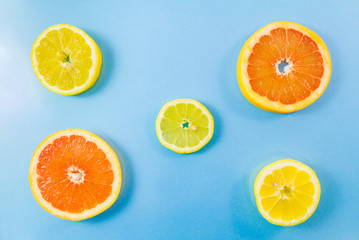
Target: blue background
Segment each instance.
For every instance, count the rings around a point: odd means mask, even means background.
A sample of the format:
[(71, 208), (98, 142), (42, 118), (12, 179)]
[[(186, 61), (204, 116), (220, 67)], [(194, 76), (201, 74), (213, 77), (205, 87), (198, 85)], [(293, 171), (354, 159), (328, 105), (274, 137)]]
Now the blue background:
[[(358, 152), (359, 134), (358, 122), (359, 112), (358, 58), (359, 54), (359, 3), (355, 0), (349, 1), (278, 0), (264, 1), (196, 1), (192, 0), (154, 1), (54, 1), (2, 0), (0, 11), (0, 136), (0, 182), (0, 239), (218, 239), (359, 239), (359, 193), (358, 186), (359, 156)], [(244, 98), (237, 83), (236, 70), (237, 57), (245, 41), (262, 26), (277, 20), (294, 21), (310, 28), (321, 36), (331, 53), (333, 70), (329, 86), (320, 99), (302, 111), (290, 114), (273, 114), (254, 107)], [(41, 141), (53, 132), (68, 128), (80, 128), (94, 132), (110, 143), (122, 157), (124, 175), (124, 185), (119, 198), (109, 210), (91, 219), (79, 222), (70, 222), (53, 216), (42, 209), (33, 198), (28, 181), (28, 169), (33, 152)], [(32, 70), (30, 54), (33, 43), (39, 34), (48, 27), (60, 23), (67, 23), (83, 29), (97, 42), (104, 56), (100, 78), (90, 90), (77, 96), (62, 96), (51, 92), (41, 85)], [(279, 227), (266, 222), (253, 204), (252, 181), (258, 170), (266, 164), (284, 158), (292, 158), (302, 161), (314, 169), (321, 183), (322, 195), (318, 208), (312, 217), (304, 223), (293, 227)], [(213, 139), (199, 152), (188, 155), (181, 155), (168, 150), (159, 143), (155, 130), (155, 120), (162, 105), (177, 98), (193, 98), (203, 103), (212, 113), (216, 125)]]

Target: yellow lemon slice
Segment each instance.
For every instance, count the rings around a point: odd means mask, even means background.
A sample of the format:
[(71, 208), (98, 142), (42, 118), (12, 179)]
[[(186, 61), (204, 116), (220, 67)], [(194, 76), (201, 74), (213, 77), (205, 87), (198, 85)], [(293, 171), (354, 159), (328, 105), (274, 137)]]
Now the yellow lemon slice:
[(65, 219), (75, 221), (81, 220), (92, 217), (102, 212), (108, 208), (114, 203), (118, 196), (120, 191), (122, 179), (121, 168), (116, 155), (109, 145), (100, 138), (92, 133), (79, 129), (67, 129), (55, 133), (51, 135), (42, 142), (35, 151), (30, 164), (29, 176), (30, 184), (34, 197), (43, 208), (55, 216)]
[(199, 102), (191, 99), (179, 99), (167, 103), (162, 107), (156, 121), (156, 129), (157, 135), (161, 143), (166, 147), (178, 153), (185, 154), (197, 151), (209, 142), (213, 134), (214, 126), (213, 118), (209, 111)]
[(261, 170), (257, 177), (255, 182), (254, 191), (258, 209), (262, 216), (270, 222), (277, 225), (288, 226), (296, 225), (305, 221), (313, 214), (319, 202), (321, 190), (319, 181), (313, 170), (303, 163), (294, 160), (286, 159), (272, 163)]
[(306, 107), (311, 104), (321, 96), (329, 82), (331, 71), (331, 61), (328, 49), (323, 41), (316, 33), (305, 27), (296, 23), (290, 22), (283, 21), (272, 23), (260, 29), (250, 37), (243, 47), (239, 56), (237, 68), (238, 81), (242, 92), (249, 102), (262, 109), (267, 111), (281, 113), (287, 113), (296, 111)]
[(85, 91), (91, 87), (96, 81), (100, 73), (102, 58), (100, 50), (94, 40), (83, 31), (73, 26), (65, 24), (59, 24), (50, 27), (40, 34), (33, 45), (31, 56), (33, 68), (37, 77), (44, 86), (53, 92), (64, 95), (75, 95)]

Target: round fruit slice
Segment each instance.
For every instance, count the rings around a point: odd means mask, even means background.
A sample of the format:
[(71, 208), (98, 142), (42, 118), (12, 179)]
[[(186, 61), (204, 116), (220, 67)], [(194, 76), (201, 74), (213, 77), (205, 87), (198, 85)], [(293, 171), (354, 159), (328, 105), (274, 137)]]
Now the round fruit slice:
[(199, 102), (191, 99), (179, 99), (167, 103), (161, 109), (156, 121), (156, 129), (157, 135), (161, 143), (166, 147), (178, 153), (186, 154), (187, 153), (191, 153), (197, 151), (207, 144), (213, 135), (214, 125), (213, 118), (209, 111)]
[(264, 110), (272, 112), (285, 113), (293, 112), (302, 109), (314, 102), (324, 91), (329, 81), (331, 73), (331, 62), (328, 50), (324, 43), (317, 34), (305, 27), (295, 23), (282, 21), (272, 23), (262, 28), (249, 38), (243, 47), (239, 56), (237, 67), (238, 81), (242, 92), (249, 101), (256, 106)]
[(47, 138), (39, 145), (34, 154), (31, 161), (29, 175), (30, 184), (34, 197), (43, 208), (52, 214), (56, 216), (64, 219), (76, 221), (92, 217), (102, 212), (111, 206), (118, 197), (120, 190), (122, 178), (120, 165), (115, 153), (101, 138), (89, 132), (78, 129), (69, 129), (54, 133)]
[(33, 45), (31, 56), (33, 68), (37, 77), (45, 87), (54, 92), (63, 95), (75, 95), (85, 91), (91, 87), (96, 81), (100, 73), (102, 58), (100, 50), (94, 40), (83, 31), (73, 26), (65, 24), (58, 24), (50, 27), (40, 34)]
[(300, 162), (288, 159), (284, 159), (273, 163), (263, 168), (256, 178), (254, 190), (258, 209), (262, 216), (270, 222), (277, 225), (288, 226), (296, 225), (305, 221), (313, 214), (319, 202), (321, 190), (319, 180), (312, 169)]

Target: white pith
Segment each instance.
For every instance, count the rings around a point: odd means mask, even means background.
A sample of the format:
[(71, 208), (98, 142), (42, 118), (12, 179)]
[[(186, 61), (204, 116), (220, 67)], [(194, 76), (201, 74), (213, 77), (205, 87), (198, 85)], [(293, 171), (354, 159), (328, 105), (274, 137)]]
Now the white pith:
[[(30, 184), (34, 195), (36, 199), (43, 208), (52, 214), (61, 218), (77, 221), (78, 220), (82, 220), (96, 215), (102, 212), (112, 205), (117, 198), (120, 191), (121, 186), (122, 178), (121, 168), (116, 155), (110, 147), (101, 139), (95, 135), (89, 132), (83, 130), (77, 129), (70, 129), (57, 132), (51, 135), (41, 143), (39, 147), (35, 151), (31, 161), (29, 173), (30, 177)], [(102, 203), (91, 209), (87, 209), (80, 213), (71, 213), (59, 210), (53, 207), (51, 203), (47, 202), (43, 197), (37, 183), (38, 174), (37, 171), (37, 166), (39, 157), (44, 148), (49, 144), (53, 143), (54, 140), (60, 137), (64, 136), (68, 136), (75, 135), (83, 136), (88, 141), (94, 142), (98, 147), (102, 149), (112, 166), (112, 170), (114, 171), (114, 179), (112, 185), (112, 191), (109, 197)]]

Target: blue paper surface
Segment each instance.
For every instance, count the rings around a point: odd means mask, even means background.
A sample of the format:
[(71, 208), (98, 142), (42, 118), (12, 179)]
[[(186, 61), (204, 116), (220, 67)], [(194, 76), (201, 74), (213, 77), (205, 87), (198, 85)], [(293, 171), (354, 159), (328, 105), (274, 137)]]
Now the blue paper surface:
[[(359, 239), (359, 155), (358, 151), (359, 135), (359, 80), (358, 75), (359, 37), (359, 1), (312, 0), (232, 1), (176, 1), (92, 1), (54, 1), (2, 0), (0, 11), (0, 184), (0, 239), (124, 239), (167, 239)], [(257, 108), (244, 99), (237, 82), (236, 65), (240, 49), (248, 38), (260, 28), (272, 22), (281, 20), (294, 21), (315, 31), (326, 43), (332, 57), (332, 76), (328, 88), (315, 103), (303, 110), (290, 114), (273, 114)], [(89, 220), (73, 222), (60, 219), (44, 211), (32, 196), (28, 180), (28, 169), (32, 155), (39, 143), (53, 132), (69, 128), (80, 128), (93, 132), (108, 141), (123, 158), (124, 184), (120, 197), (113, 206), (105, 212)], [(96, 41), (103, 55), (103, 64), (99, 80), (90, 90), (77, 96), (62, 96), (51, 92), (41, 85), (32, 68), (30, 54), (33, 43), (40, 33), (48, 27), (60, 23), (67, 23), (83, 29)], [(309, 220), (295, 227), (281, 227), (270, 224), (259, 214), (253, 202), (252, 179), (263, 165), (284, 158), (296, 159), (310, 166), (317, 173), (323, 191), (317, 210)], [(204, 104), (214, 116), (215, 130), (212, 140), (198, 153), (181, 155), (164, 148), (158, 141), (155, 130), (155, 121), (160, 108), (167, 102), (179, 98), (193, 98)]]

